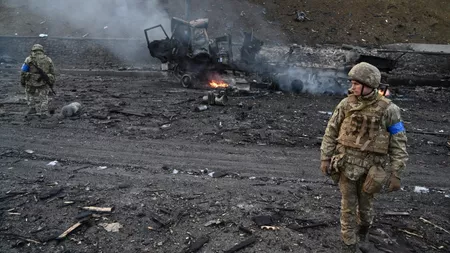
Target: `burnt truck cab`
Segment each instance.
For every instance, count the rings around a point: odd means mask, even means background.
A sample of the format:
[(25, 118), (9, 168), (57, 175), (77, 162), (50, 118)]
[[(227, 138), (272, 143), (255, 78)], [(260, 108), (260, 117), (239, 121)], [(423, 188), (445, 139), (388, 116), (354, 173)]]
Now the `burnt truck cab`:
[[(190, 21), (186, 21), (179, 18), (173, 17), (171, 21), (171, 36), (169, 37), (162, 26), (158, 25), (144, 30), (147, 41), (147, 45), (151, 56), (159, 59), (162, 63), (167, 65), (167, 70), (173, 73), (175, 77), (179, 80), (184, 87), (190, 87), (194, 81), (201, 80), (206, 80), (212, 72), (216, 72), (220, 73), (225, 70), (234, 68), (233, 61), (232, 50), (231, 35), (227, 35), (211, 40), (208, 35), (207, 31), (209, 22), (206, 18)], [(166, 35), (166, 39), (149, 41), (148, 31), (160, 27)]]
[(171, 24), (172, 35), (172, 39), (177, 41), (177, 46), (174, 53), (180, 58), (185, 57), (191, 58), (195, 61), (200, 62), (206, 62), (210, 61), (211, 57), (210, 49), (209, 44), (209, 38), (207, 33), (208, 23), (208, 19), (199, 19), (188, 22), (173, 16)]

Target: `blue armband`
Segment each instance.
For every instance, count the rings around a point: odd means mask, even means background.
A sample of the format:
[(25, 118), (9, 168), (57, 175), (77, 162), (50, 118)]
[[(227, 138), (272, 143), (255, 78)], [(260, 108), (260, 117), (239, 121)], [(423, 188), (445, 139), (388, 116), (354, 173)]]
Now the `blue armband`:
[(388, 128), (388, 132), (392, 135), (394, 135), (400, 132), (406, 131), (405, 130), (403, 123), (404, 122), (399, 122), (389, 127)]
[(30, 68), (28, 64), (24, 63), (23, 64), (21, 68), (22, 72), (29, 72)]

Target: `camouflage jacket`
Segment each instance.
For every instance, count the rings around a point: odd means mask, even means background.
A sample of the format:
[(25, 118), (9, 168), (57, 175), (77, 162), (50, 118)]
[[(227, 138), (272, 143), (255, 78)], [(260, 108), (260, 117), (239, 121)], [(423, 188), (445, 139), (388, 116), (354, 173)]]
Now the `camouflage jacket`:
[[(53, 63), (50, 57), (49, 57), (42, 52), (38, 51), (36, 52), (32, 52), (32, 54), (26, 58), (21, 70), (21, 85), (28, 87), (42, 87), (48, 85), (53, 86), (55, 79), (55, 72)], [(43, 72), (47, 75), (49, 79), (49, 83), (46, 83), (36, 67), (36, 66), (43, 70)]]
[[(389, 134), (387, 155), (377, 153), (368, 151), (362, 151), (359, 149), (338, 143), (339, 132), (341, 131), (341, 126), (346, 116), (350, 107), (348, 106), (349, 98), (347, 97), (341, 101), (335, 109), (332, 116), (329, 121), (324, 135), (321, 147), (321, 160), (327, 160), (337, 156), (346, 157), (344, 173), (347, 177), (353, 180), (357, 180), (361, 175), (365, 174), (372, 165), (382, 165), (384, 168), (386, 163), (389, 159), (390, 168), (398, 177), (404, 169), (408, 156), (406, 149), (406, 142), (407, 140), (400, 113), (400, 108), (390, 101), (381, 118), (381, 126), (385, 128)], [(372, 102), (380, 98), (378, 92), (366, 97), (357, 97), (357, 106), (362, 106), (367, 103), (374, 105)]]

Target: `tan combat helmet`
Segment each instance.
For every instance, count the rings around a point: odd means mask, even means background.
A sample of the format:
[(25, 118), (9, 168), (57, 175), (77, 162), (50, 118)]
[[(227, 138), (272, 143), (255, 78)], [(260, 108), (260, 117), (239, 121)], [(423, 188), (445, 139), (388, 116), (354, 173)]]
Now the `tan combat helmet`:
[(32, 47), (31, 51), (40, 51), (44, 52), (44, 49), (42, 45), (38, 44), (34, 44)]
[(381, 82), (381, 74), (379, 70), (374, 66), (370, 64), (365, 62), (361, 62), (356, 65), (349, 71), (348, 76), (350, 80), (354, 80), (357, 81), (362, 84), (372, 88), (378, 88)]

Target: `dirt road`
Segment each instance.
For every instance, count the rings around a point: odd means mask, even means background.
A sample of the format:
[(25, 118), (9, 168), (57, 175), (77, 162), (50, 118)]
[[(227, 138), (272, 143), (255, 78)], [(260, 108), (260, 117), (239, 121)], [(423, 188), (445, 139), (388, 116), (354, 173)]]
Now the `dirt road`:
[[(164, 78), (150, 80), (142, 78), (61, 76), (58, 80), (57, 95), (51, 102), (57, 113), (50, 119), (25, 119), (22, 114), (27, 108), (13, 74), (2, 74), (0, 130), (0, 252), (189, 252), (189, 245), (201, 238), (208, 242), (197, 252), (224, 252), (240, 242), (250, 239), (251, 244), (238, 252), (336, 252), (339, 245), (339, 206), (340, 196), (338, 188), (319, 174), (318, 165), (320, 139), (331, 111), (342, 97), (323, 95), (291, 94), (254, 89), (250, 94), (231, 96), (228, 105), (199, 112), (195, 110), (207, 91), (199, 89), (184, 89)], [(450, 208), (449, 157), (445, 142), (450, 129), (449, 90), (438, 88), (396, 88), (393, 100), (401, 106), (408, 131), (410, 159), (400, 192), (379, 195), (375, 206), (377, 215), (370, 237), (377, 246), (396, 252), (447, 252), (450, 246), (450, 227), (448, 216)], [(83, 115), (64, 119), (57, 116), (62, 106), (73, 101), (79, 101), (84, 105)], [(81, 216), (85, 216), (85, 222), (63, 241), (52, 240), (75, 223)], [(262, 230), (252, 218), (267, 215), (277, 230)], [(114, 207), (113, 213), (87, 214), (81, 210), (82, 206)], [(107, 232), (104, 225), (120, 222), (119, 232)], [(407, 216), (389, 215), (388, 211), (407, 212)], [(426, 193), (419, 193), (417, 186), (425, 187)], [(440, 227), (425, 223), (421, 217)]]

